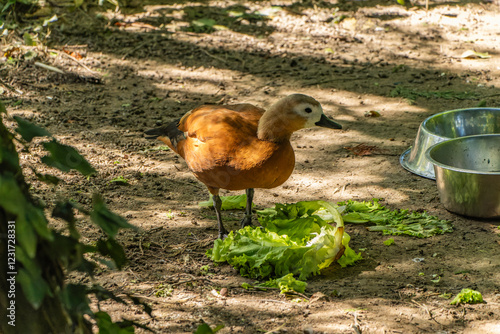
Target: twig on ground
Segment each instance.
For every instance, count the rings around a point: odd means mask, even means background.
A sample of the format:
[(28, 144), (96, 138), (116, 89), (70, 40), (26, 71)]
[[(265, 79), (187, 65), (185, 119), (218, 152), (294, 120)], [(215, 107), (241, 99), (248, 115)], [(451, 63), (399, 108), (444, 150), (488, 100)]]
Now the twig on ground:
[(53, 66), (47, 65), (43, 63), (39, 62), (35, 62), (34, 65), (45, 69), (51, 71), (61, 74), (67, 74), (62, 70)]
[(291, 291), (284, 293), (287, 295), (296, 295), (305, 299), (309, 301), (310, 299), (310, 298), (303, 294), (298, 292), (292, 291)]
[(5, 83), (0, 77), (0, 84), (13, 92), (14, 92), (20, 95), (24, 94), (24, 92), (14, 87), (9, 84)]
[(146, 41), (141, 43), (126, 53), (122, 56), (121, 60), (125, 60), (126, 58), (134, 53), (140, 49), (145, 46), (145, 45), (150, 43), (150, 41)]
[(68, 54), (63, 51), (61, 51), (53, 49), (49, 49), (48, 51), (63, 55), (75, 62), (82, 67), (91, 73), (95, 75), (100, 75), (99, 73), (94, 71), (88, 67), (79, 60)]
[(362, 334), (362, 332), (359, 321), (358, 320), (358, 316), (357, 312), (354, 312), (353, 314), (354, 318), (354, 322), (352, 326), (352, 327), (356, 334)]
[(206, 50), (202, 50), (204, 53), (211, 57), (224, 63), (226, 63), (226, 60), (223, 59), (217, 56), (211, 54), (207, 51)]
[(143, 237), (141, 237), (139, 241), (139, 247), (142, 257), (144, 254), (144, 252), (142, 246)]
[(267, 302), (273, 302), (277, 303), (288, 304), (287, 302), (283, 301), (276, 300), (270, 299), (260, 299), (260, 301)]
[(348, 185), (349, 187), (350, 183), (345, 184), (342, 188), (341, 195), (342, 196), (343, 196), (345, 191)]
[(281, 329), (285, 327), (287, 324), (286, 320), (283, 324), (271, 330), (264, 333), (264, 334), (268, 334), (277, 333), (281, 332)]
[(440, 324), (434, 317), (434, 316), (431, 311), (432, 310), (429, 310), (427, 306), (419, 303), (416, 301), (412, 299), (411, 302), (418, 306), (424, 310), (425, 310), (429, 317), (429, 319), (434, 321), (438, 324)]

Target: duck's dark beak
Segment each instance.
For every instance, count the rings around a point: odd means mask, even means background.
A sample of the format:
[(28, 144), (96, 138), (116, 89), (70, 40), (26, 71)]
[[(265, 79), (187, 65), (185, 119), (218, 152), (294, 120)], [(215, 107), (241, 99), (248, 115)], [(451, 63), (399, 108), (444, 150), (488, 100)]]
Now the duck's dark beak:
[(330, 119), (323, 114), (322, 113), (320, 120), (314, 124), (321, 127), (322, 127), (334, 129), (342, 129), (342, 125)]

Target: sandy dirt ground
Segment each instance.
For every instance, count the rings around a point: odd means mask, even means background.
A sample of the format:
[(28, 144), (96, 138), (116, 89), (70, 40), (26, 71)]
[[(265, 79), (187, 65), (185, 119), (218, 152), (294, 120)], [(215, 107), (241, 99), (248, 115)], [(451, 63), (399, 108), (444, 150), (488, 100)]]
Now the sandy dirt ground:
[[(412, 145), (420, 123), (427, 117), (441, 111), (479, 106), (500, 107), (500, 8), (498, 2), (433, 2), (402, 6), (395, 2), (349, 1), (204, 1), (179, 4), (175, 0), (131, 3), (117, 11), (112, 8), (88, 8), (69, 13), (56, 8), (60, 20), (37, 32), (28, 28), (40, 41), (36, 59), (24, 60), (25, 48), (9, 48), (23, 38), (19, 31), (1, 37), (3, 52), (18, 62), (0, 61), (1, 97), (11, 116), (19, 115), (45, 127), (63, 143), (75, 146), (98, 171), (98, 176), (87, 179), (76, 173), (58, 173), (39, 164), (43, 152), (37, 141), (32, 144), (33, 155), (20, 154), (34, 195), (46, 203), (48, 213), (59, 198), (70, 198), (89, 207), (93, 192), (103, 193), (110, 208), (141, 229), (137, 231), (120, 234), (130, 262), (121, 273), (103, 269), (97, 277), (100, 284), (118, 294), (131, 293), (152, 304), (153, 320), (136, 307), (102, 303), (115, 320), (131, 318), (161, 333), (192, 333), (203, 320), (212, 326), (225, 324), (224, 333), (500, 333), (500, 220), (473, 220), (444, 210), (434, 181), (407, 172), (399, 165), (399, 155)], [(255, 203), (258, 208), (306, 200), (346, 201), (379, 198), (391, 209), (423, 210), (454, 223), (454, 233), (423, 239), (395, 235), (393, 246), (383, 244), (390, 237), (367, 231), (364, 225), (346, 225), (352, 248), (362, 253), (364, 259), (350, 268), (333, 265), (309, 281), (305, 296), (284, 297), (276, 291), (248, 291), (240, 287), (243, 282), (253, 283), (226, 264), (215, 265), (205, 255), (217, 234), (214, 212), (199, 208), (198, 202), (207, 199), (209, 193), (191, 174), (182, 159), (161, 148), (161, 142), (146, 141), (142, 131), (176, 119), (202, 103), (252, 103), (265, 108), (287, 94), (297, 92), (311, 95), (321, 102), (326, 113), (344, 126), (343, 130), (303, 129), (292, 136), (297, 161), (294, 173), (284, 185), (270, 190), (256, 190)], [(449, 299), (466, 287), (482, 292), (486, 304), (452, 306)], [(59, 176), (65, 182), (55, 187), (38, 182), (30, 167)], [(87, 242), (95, 242), (102, 233), (82, 217), (78, 223)], [(243, 211), (223, 212), (228, 228), (237, 230)], [(65, 70), (64, 75), (34, 65), (34, 60)], [(353, 148), (362, 144), (372, 147), (362, 155)], [(470, 50), (490, 57), (462, 57)], [(211, 292), (227, 288), (224, 298)]]

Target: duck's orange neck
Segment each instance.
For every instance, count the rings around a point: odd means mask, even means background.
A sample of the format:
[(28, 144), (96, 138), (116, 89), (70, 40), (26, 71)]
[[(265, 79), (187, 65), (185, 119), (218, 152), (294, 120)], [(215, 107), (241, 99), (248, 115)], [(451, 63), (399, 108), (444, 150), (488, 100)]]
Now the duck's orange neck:
[(290, 140), (291, 135), (294, 131), (289, 128), (287, 121), (273, 115), (266, 111), (259, 121), (257, 132), (258, 138), (262, 140), (274, 142), (282, 142)]
[(305, 120), (298, 118), (292, 113), (282, 111), (272, 107), (263, 114), (258, 124), (257, 134), (259, 139), (274, 142), (282, 142), (289, 141), (292, 133), (304, 127)]

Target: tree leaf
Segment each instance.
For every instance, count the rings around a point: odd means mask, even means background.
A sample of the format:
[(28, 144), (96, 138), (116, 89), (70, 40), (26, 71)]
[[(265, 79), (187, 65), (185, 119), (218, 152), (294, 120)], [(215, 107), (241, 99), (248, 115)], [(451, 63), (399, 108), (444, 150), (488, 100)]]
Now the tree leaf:
[(74, 169), (86, 176), (89, 176), (97, 172), (96, 171), (83, 156), (80, 155), (76, 149), (70, 146), (64, 145), (59, 143), (54, 139), (53, 141), (42, 143), (46, 150), (50, 152), (50, 155), (42, 157), (41, 161), (49, 166), (57, 168), (63, 172), (67, 172)]
[(63, 303), (70, 312), (74, 315), (80, 315), (87, 314), (91, 316), (92, 312), (89, 306), (89, 300), (87, 296), (87, 288), (83, 285), (71, 284), (67, 284), (62, 291), (60, 295), (61, 299)]
[(51, 294), (49, 287), (47, 283), (41, 275), (41, 272), (29, 272), (23, 268), (21, 268), (18, 273), (16, 277), (16, 281), (20, 284), (23, 290), (24, 294), (26, 298), (30, 303), (34, 309), (38, 309), (41, 305), (45, 296)]
[(4, 210), (17, 216), (16, 223), (16, 240), (30, 258), (34, 258), (36, 253), (37, 239), (34, 229), (27, 221), (25, 213), (27, 210), (27, 200), (16, 182), (13, 176), (7, 175), (0, 175), (0, 207), (4, 209)]
[(37, 44), (32, 35), (27, 32), (25, 32), (23, 36), (23, 38), (25, 45), (30, 46), (36, 46)]
[(28, 202), (24, 215), (29, 223), (35, 230), (39, 236), (47, 240), (52, 241), (53, 239), (53, 235), (51, 231), (48, 227), (48, 223), (42, 209)]
[(0, 114), (4, 113), (7, 114), (7, 110), (6, 110), (5, 106), (1, 100), (0, 102)]
[(209, 325), (205, 323), (203, 323), (197, 327), (197, 330), (193, 333), (196, 334), (213, 334), (213, 332)]
[(14, 130), (21, 135), (23, 139), (29, 142), (35, 137), (40, 137), (49, 136), (50, 138), (51, 134), (47, 130), (32, 123), (18, 116), (13, 117), (18, 124), (18, 128)]

